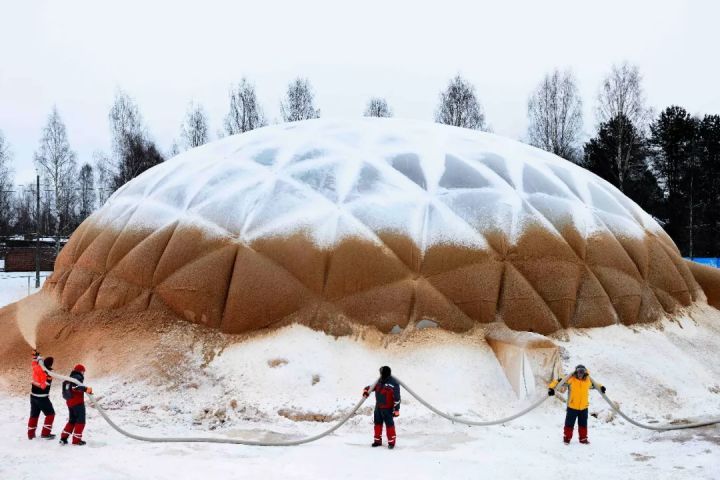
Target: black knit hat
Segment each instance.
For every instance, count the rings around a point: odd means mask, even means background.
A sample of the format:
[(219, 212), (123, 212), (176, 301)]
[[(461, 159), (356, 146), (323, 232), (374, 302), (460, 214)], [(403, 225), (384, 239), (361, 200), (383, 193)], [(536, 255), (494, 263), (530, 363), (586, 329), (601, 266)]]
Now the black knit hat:
[(381, 377), (383, 380), (386, 379), (391, 376), (391, 368), (388, 366), (382, 366), (380, 369), (380, 373)]
[(44, 364), (47, 369), (51, 369), (54, 363), (54, 358), (52, 357), (48, 357), (44, 359)]

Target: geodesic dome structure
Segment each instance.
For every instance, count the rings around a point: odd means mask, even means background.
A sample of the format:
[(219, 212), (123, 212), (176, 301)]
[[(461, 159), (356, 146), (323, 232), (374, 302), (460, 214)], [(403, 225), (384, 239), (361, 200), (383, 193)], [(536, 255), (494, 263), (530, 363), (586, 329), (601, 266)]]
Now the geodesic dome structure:
[(355, 120), (314, 120), (267, 127), (193, 149), (149, 170), (122, 187), (72, 235), (46, 285), (66, 308), (77, 312), (121, 308), (136, 310), (167, 308), (190, 321), (231, 332), (245, 332), (298, 321), (330, 332), (334, 325), (352, 323), (377, 326), (382, 332), (430, 319), (443, 328), (462, 332), (479, 323), (502, 321), (514, 329), (546, 333), (568, 327), (590, 327), (653, 321), (703, 295), (672, 240), (648, 214), (607, 182), (581, 168), (544, 151), (494, 135), (431, 123), (371, 118)]

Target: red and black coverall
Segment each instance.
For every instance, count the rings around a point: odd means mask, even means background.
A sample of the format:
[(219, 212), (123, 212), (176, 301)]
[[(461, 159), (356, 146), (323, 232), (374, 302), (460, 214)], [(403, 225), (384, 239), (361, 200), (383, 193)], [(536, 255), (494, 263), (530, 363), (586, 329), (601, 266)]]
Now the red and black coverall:
[(53, 423), (55, 416), (55, 411), (49, 397), (52, 382), (52, 378), (45, 372), (39, 364), (37, 355), (33, 355), (32, 364), (32, 382), (30, 398), (30, 416), (27, 430), (29, 439), (34, 439), (36, 436), (36, 431), (41, 411), (45, 416), (45, 421), (40, 436), (46, 438), (50, 437)]
[(386, 432), (389, 445), (395, 445), (396, 439), (396, 433), (394, 423), (394, 412), (399, 412), (401, 399), (400, 394), (400, 387), (397, 380), (391, 376), (384, 380), (379, 380), (374, 389), (376, 401), (376, 407), (374, 411), (374, 439), (375, 443), (381, 443), (383, 424), (386, 424)]
[[(69, 381), (63, 381), (63, 396), (66, 400), (69, 412), (69, 420), (64, 429), (61, 435), (61, 440), (67, 440), (71, 434), (73, 438), (72, 443), (76, 445), (81, 443), (86, 421), (86, 412), (84, 400), (84, 394), (88, 388), (84, 386), (79, 386)], [(69, 376), (83, 383), (85, 378), (82, 373), (74, 370)]]

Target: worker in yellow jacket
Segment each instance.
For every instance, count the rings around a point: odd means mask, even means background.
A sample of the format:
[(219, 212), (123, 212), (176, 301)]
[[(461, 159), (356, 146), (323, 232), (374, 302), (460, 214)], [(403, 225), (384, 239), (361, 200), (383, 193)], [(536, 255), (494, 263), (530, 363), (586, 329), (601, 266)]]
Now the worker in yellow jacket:
[[(569, 444), (573, 434), (574, 427), (576, 420), (578, 421), (579, 439), (580, 443), (589, 445), (587, 425), (588, 420), (589, 392), (591, 388), (595, 388), (595, 384), (605, 394), (606, 388), (598, 383), (593, 384), (590, 379), (588, 370), (582, 365), (577, 365), (575, 370), (566, 383), (569, 389), (563, 438), (564, 444)], [(557, 379), (550, 383), (548, 393), (549, 397), (555, 395), (555, 388), (562, 379)]]

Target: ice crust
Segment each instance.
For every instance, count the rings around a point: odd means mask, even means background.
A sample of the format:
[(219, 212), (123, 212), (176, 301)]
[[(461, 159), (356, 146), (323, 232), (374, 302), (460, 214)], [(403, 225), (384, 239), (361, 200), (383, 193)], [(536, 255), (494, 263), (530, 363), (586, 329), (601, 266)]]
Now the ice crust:
[(648, 231), (654, 232), (662, 229), (646, 212), (606, 181), (572, 163), (541, 150), (497, 135), (437, 124), (405, 120), (367, 118), (348, 120), (316, 120), (276, 125), (222, 139), (177, 156), (149, 170), (119, 189), (95, 216), (96, 225), (123, 228), (155, 229), (179, 220), (248, 244), (259, 238), (306, 233), (321, 247), (332, 247), (345, 237), (355, 237), (379, 243), (379, 232), (397, 233), (411, 239), (421, 251), (440, 242), (487, 249), (486, 232), (503, 232), (512, 243), (528, 226), (540, 226), (560, 236), (565, 226), (572, 226), (585, 237), (597, 232), (640, 238)]

